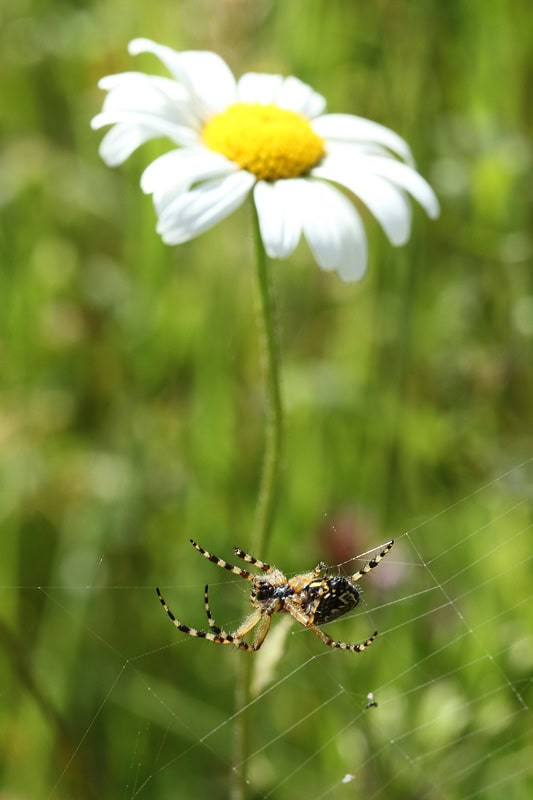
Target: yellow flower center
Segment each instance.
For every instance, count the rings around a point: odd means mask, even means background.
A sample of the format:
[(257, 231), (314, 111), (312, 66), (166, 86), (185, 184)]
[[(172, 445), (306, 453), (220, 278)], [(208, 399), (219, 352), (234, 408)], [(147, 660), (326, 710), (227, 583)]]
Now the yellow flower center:
[(269, 104), (236, 103), (210, 119), (202, 130), (202, 140), (209, 149), (220, 153), (243, 168), (253, 173), (261, 180), (274, 181), (279, 179), (294, 178), (306, 172), (318, 163), (325, 153), (324, 140), (314, 132), (308, 120), (300, 114)]

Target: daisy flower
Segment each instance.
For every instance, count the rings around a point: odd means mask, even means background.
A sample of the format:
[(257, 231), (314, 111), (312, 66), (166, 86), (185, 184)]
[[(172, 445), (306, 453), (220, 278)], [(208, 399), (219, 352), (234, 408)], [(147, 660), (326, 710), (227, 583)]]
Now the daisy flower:
[(437, 198), (429, 185), (416, 171), (409, 146), (397, 133), (377, 123), (357, 116), (325, 112), (326, 100), (298, 78), (248, 72), (237, 81), (226, 63), (213, 52), (178, 51), (146, 39), (134, 39), (129, 46), (130, 54), (153, 53), (171, 73), (171, 78), (128, 72), (104, 77), (98, 85), (107, 92), (102, 111), (91, 120), (94, 129), (112, 125), (101, 142), (100, 155), (109, 166), (121, 165), (143, 142), (165, 136), (175, 147), (148, 165), (141, 178), (141, 190), (152, 195), (158, 219), (157, 230), (166, 244), (174, 245), (188, 241), (229, 216), (252, 192), (264, 249), (271, 258), (288, 258), (304, 235), (320, 268), (336, 271), (345, 282), (361, 279), (367, 265), (367, 242), (362, 220), (351, 196), (357, 197), (378, 221), (393, 246), (403, 245), (410, 236), (411, 212), (408, 195), (414, 197), (432, 219), (440, 213)]

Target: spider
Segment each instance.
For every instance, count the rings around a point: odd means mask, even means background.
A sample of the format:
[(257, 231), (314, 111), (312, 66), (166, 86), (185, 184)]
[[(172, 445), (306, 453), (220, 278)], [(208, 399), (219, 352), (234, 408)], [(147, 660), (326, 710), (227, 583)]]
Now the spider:
[[(204, 591), (204, 604), (210, 630), (209, 632), (189, 627), (178, 620), (167, 605), (159, 589), (155, 589), (165, 611), (178, 630), (193, 637), (203, 638), (218, 644), (232, 645), (249, 653), (260, 649), (270, 628), (272, 614), (286, 611), (299, 623), (310, 630), (329, 647), (361, 653), (373, 642), (378, 635), (377, 631), (362, 643), (354, 644), (334, 640), (321, 630), (320, 626), (338, 618), (354, 608), (359, 603), (360, 593), (355, 585), (357, 581), (377, 566), (392, 548), (394, 541), (390, 541), (379, 554), (358, 571), (349, 577), (337, 575), (329, 578), (326, 565), (321, 561), (312, 571), (298, 574), (289, 579), (278, 569), (248, 554), (238, 547), (233, 548), (235, 555), (266, 573), (255, 575), (231, 564), (210, 553), (191, 539), (192, 546), (211, 562), (247, 580), (252, 584), (251, 603), (254, 609), (233, 633), (228, 633), (215, 624), (210, 610), (207, 584)], [(256, 627), (255, 639), (251, 645), (242, 638)]]

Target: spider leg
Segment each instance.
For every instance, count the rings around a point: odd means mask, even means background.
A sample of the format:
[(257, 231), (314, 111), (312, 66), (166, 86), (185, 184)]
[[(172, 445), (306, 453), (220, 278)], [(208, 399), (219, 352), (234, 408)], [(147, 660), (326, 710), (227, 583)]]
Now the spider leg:
[[(262, 644), (270, 627), (271, 615), (262, 613), (260, 609), (256, 609), (253, 613), (249, 615), (232, 635), (233, 639), (240, 639), (244, 636), (257, 625), (260, 624), (251, 649), (258, 650)], [(205, 585), (204, 600), (205, 608), (210, 628), (217, 635), (227, 636), (220, 627), (216, 625), (212, 616), (209, 604), (208, 593), (208, 585)]]
[(232, 636), (240, 640), (256, 626), (258, 626), (254, 641), (250, 648), (255, 651), (261, 647), (270, 627), (271, 621), (271, 614), (259, 608), (257, 608), (247, 617), (235, 631)]
[(220, 634), (223, 630), (218, 626), (215, 623), (210, 610), (208, 594), (208, 585), (206, 585), (204, 591), (204, 604), (206, 612), (209, 625), (211, 629), (216, 634)]
[(355, 652), (359, 653), (363, 651), (372, 644), (379, 632), (375, 631), (373, 635), (363, 642), (358, 644), (352, 644), (340, 641), (335, 641), (322, 630), (313, 624), (307, 627), (328, 646), (333, 648)]
[[(244, 636), (258, 624), (258, 628), (253, 643), (249, 648), (256, 652), (262, 645), (270, 627), (271, 621), (271, 614), (265, 613), (259, 609), (255, 609), (241, 624), (237, 630), (231, 636), (235, 639), (240, 639)], [(208, 594), (208, 585), (206, 585), (204, 592), (204, 604), (209, 626), (215, 635), (227, 637), (228, 636), (214, 621), (210, 608)], [(164, 606), (168, 613), (168, 607)]]
[(321, 561), (315, 567), (312, 572), (313, 578), (315, 578), (319, 577), (321, 572), (324, 571), (324, 577), (326, 577), (329, 569), (327, 564), (325, 562)]
[(252, 646), (254, 651), (257, 651), (262, 645), (266, 637), (270, 627), (272, 618), (270, 614), (263, 614), (259, 622), (256, 635)]
[(249, 633), (259, 622), (263, 613), (260, 608), (256, 608), (250, 613), (234, 632), (233, 635), (236, 638), (240, 639)]
[(251, 573), (238, 567), (234, 566), (222, 559), (212, 554), (196, 543), (193, 539), (189, 539), (194, 548), (200, 552), (205, 557), (214, 564), (250, 581), (253, 581), (254, 577)]
[(244, 642), (238, 637), (219, 629), (217, 625), (213, 627), (213, 632), (207, 632), (193, 628), (182, 623), (176, 618), (166, 603), (159, 589), (160, 588), (156, 588), (157, 595), (166, 613), (177, 629), (186, 634), (198, 638), (202, 638), (220, 644), (230, 644), (242, 650), (250, 652), (257, 648)]
[(272, 566), (262, 561), (247, 553), (240, 548), (236, 546), (233, 549), (233, 551), (238, 557), (251, 564), (266, 572), (272, 572)]
[[(263, 612), (261, 609), (257, 608), (246, 618), (231, 636), (235, 639), (240, 640), (256, 626), (258, 627), (253, 644), (249, 646), (251, 650), (255, 651), (259, 649), (262, 645), (270, 627), (271, 621), (271, 614)], [(208, 595), (208, 587), (206, 584), (204, 594), (204, 600), (205, 608), (210, 628), (217, 635), (228, 636), (215, 623), (210, 610)]]
[(391, 540), (385, 547), (376, 557), (371, 560), (362, 568), (351, 576), (350, 576), (349, 580), (353, 583), (357, 581), (377, 566), (385, 556), (389, 553), (392, 548), (394, 544), (394, 540)]

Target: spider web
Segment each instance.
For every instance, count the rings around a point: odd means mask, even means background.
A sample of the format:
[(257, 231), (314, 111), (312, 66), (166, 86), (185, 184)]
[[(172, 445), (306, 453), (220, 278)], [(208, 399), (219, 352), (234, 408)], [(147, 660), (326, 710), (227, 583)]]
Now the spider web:
[[(107, 555), (101, 552), (90, 584), (23, 588), (39, 595), (56, 610), (54, 625), (40, 635), (45, 648), (79, 616), (82, 604), (89, 604), (82, 633), (97, 666), (76, 691), (91, 694), (91, 702), (80, 702), (79, 716), (66, 721), (78, 732), (50, 771), (43, 798), (70, 797), (79, 775), (89, 778), (109, 749), (121, 779), (113, 796), (132, 798), (167, 797), (169, 786), (181, 786), (173, 796), (229, 797), (229, 780), (246, 769), (251, 796), (259, 798), (346, 797), (363, 794), (369, 799), (397, 797), (442, 798), (527, 798), (532, 792), (531, 690), (533, 647), (531, 624), (531, 458), (395, 536), (395, 547), (380, 566), (362, 581), (365, 602), (355, 612), (325, 628), (337, 638), (358, 642), (377, 628), (381, 634), (371, 649), (361, 655), (330, 650), (289, 618), (277, 617), (260, 653), (250, 657), (230, 647), (219, 647), (176, 633), (162, 615), (152, 586), (109, 586), (97, 580)], [(240, 673), (239, 659), (252, 658), (258, 693), (235, 709), (232, 692)], [(201, 602), (203, 583), (171, 586), (172, 608), (192, 608)], [(209, 575), (218, 606), (226, 593), (246, 596), (249, 586), (234, 576)], [(235, 756), (233, 737), (246, 712), (250, 745), (244, 760)], [(120, 618), (121, 596), (136, 598), (140, 609), (135, 621)], [(117, 742), (99, 741), (113, 716)], [(102, 622), (101, 608), (112, 604), (117, 618)], [(355, 572), (374, 551), (343, 565)], [(145, 630), (160, 645), (145, 650)], [(473, 518), (469, 530), (456, 526), (459, 519)], [(236, 613), (228, 628), (243, 618)], [(191, 670), (198, 676), (191, 687)]]

